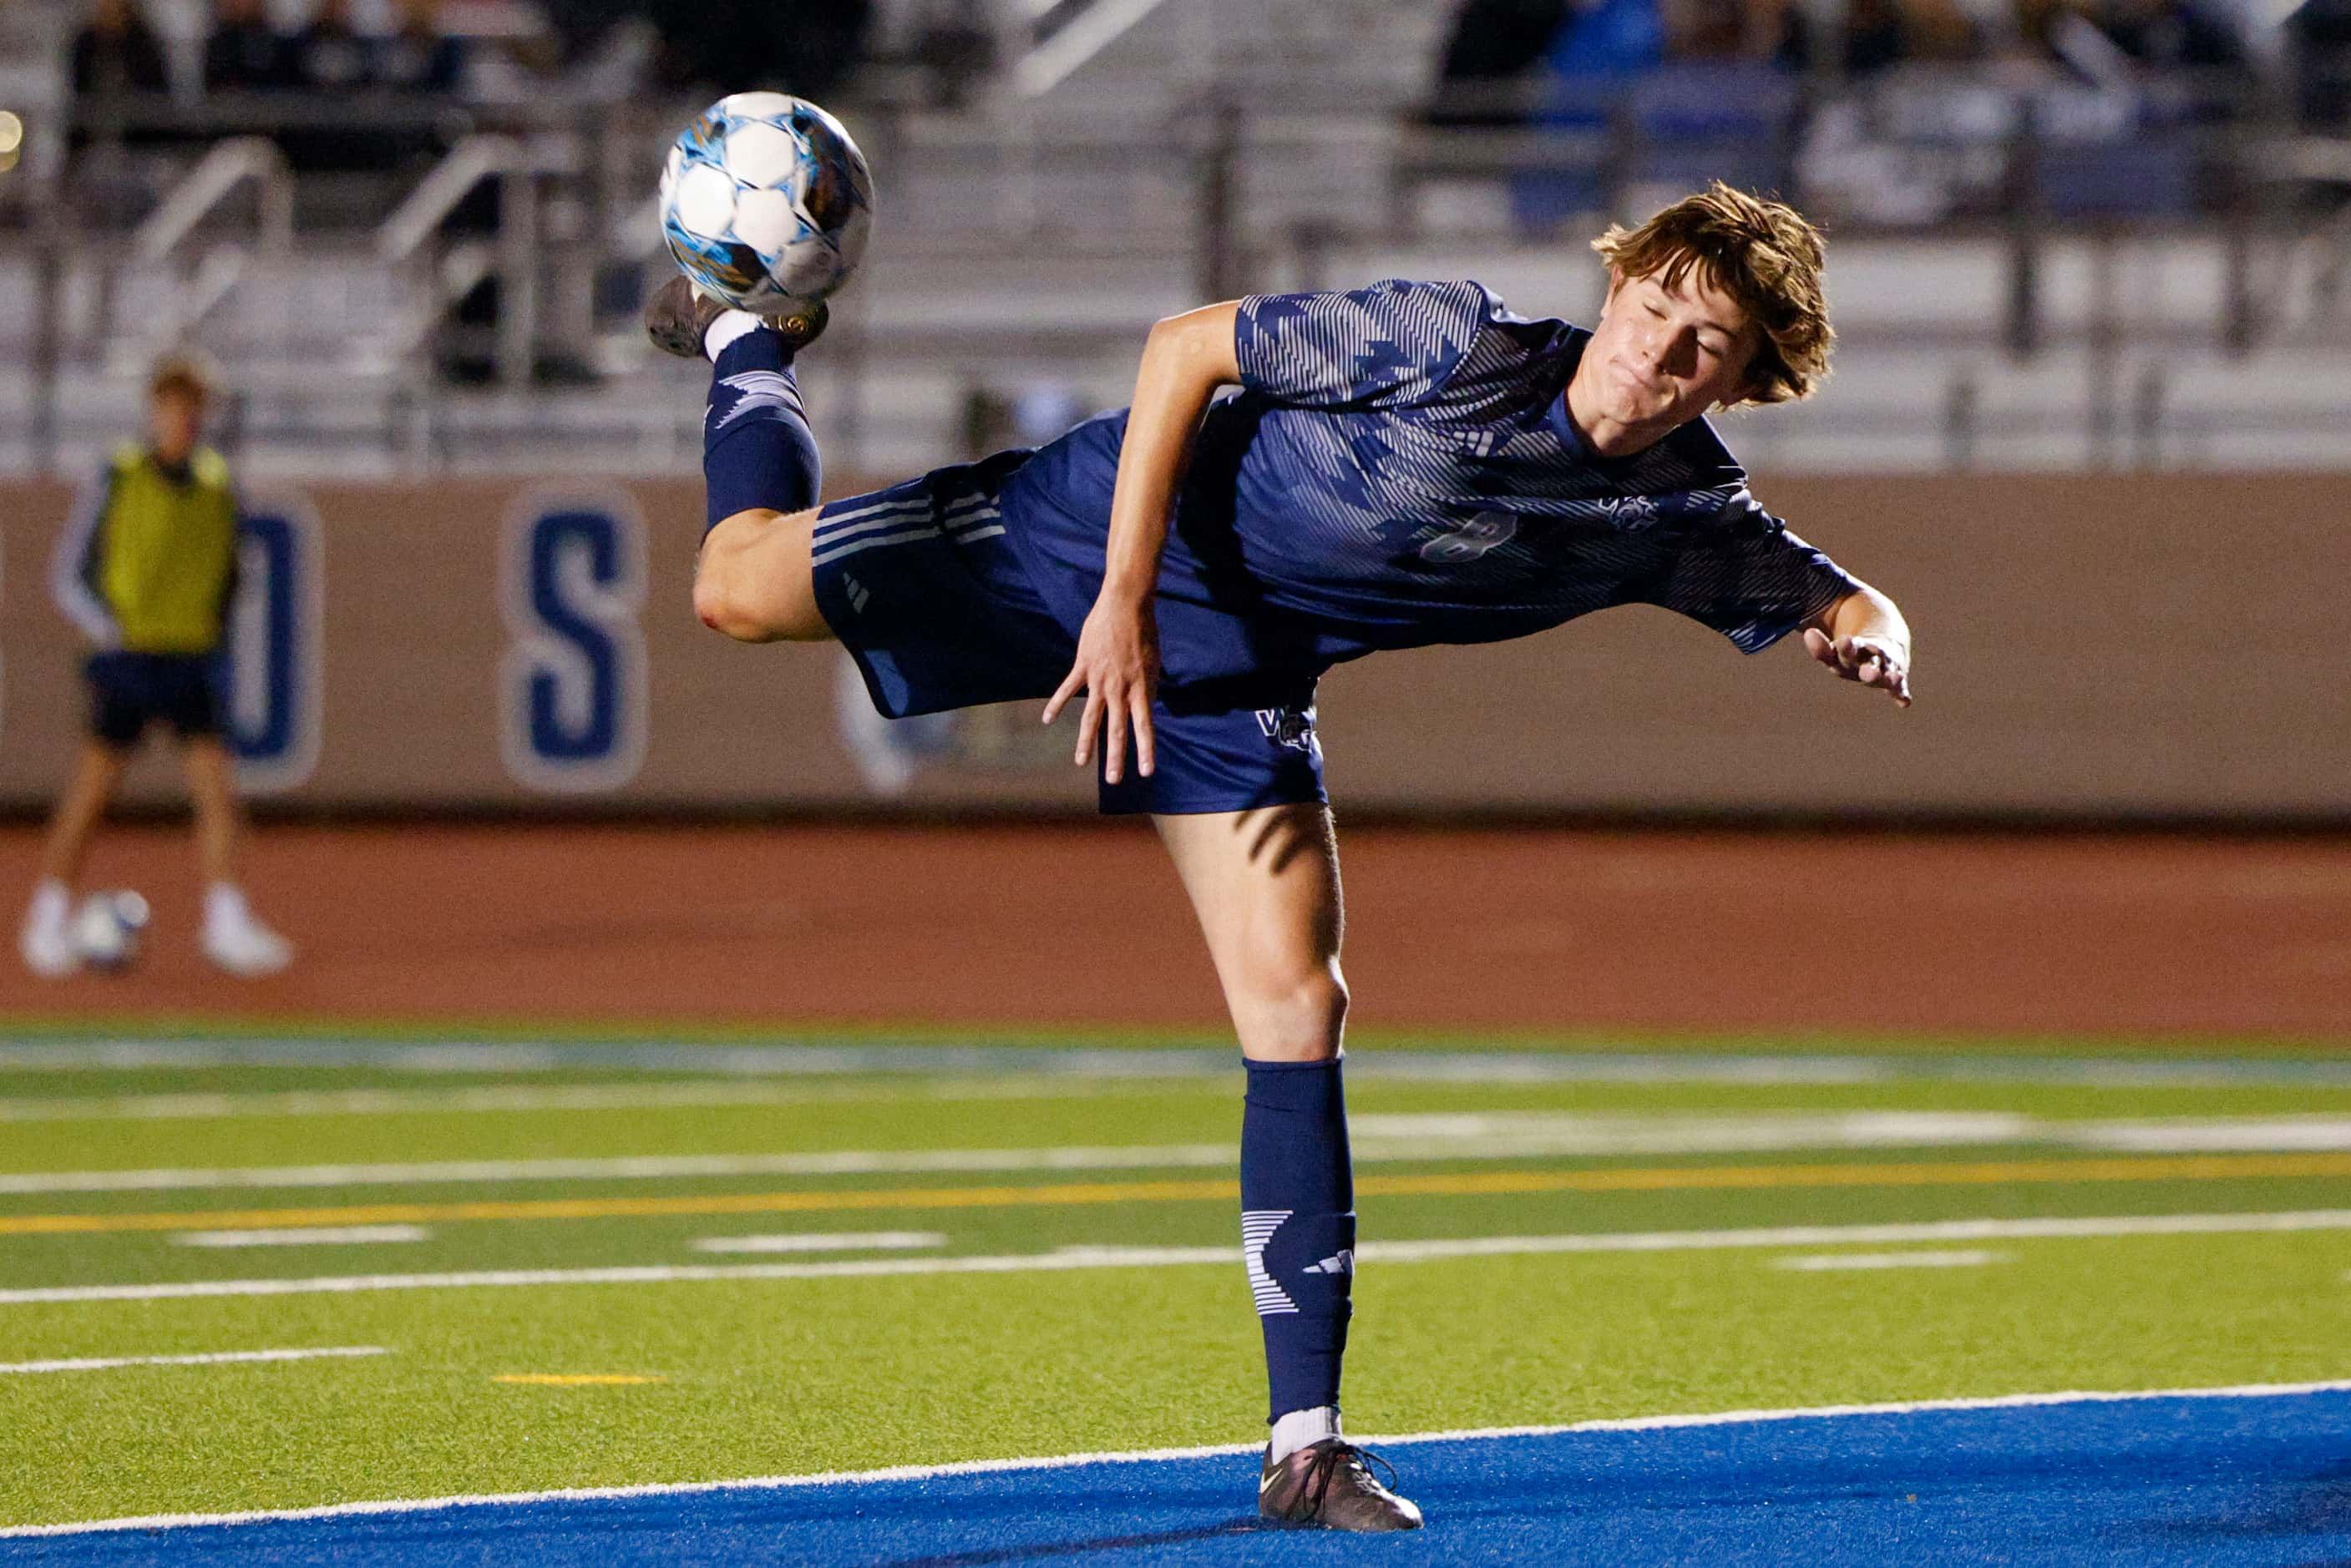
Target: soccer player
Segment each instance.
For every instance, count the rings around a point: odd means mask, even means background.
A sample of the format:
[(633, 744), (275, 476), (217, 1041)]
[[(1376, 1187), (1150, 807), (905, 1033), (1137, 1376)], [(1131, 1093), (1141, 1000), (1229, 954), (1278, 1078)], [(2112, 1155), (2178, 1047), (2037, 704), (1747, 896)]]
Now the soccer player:
[(699, 298), (675, 279), (647, 309), (656, 342), (716, 362), (705, 431), (708, 504), (695, 601), (706, 624), (738, 640), (841, 640), (886, 716), (1041, 697), (1047, 720), (1082, 694), (1075, 760), (1099, 763), (1102, 810), (1151, 815), (1196, 909), (1239, 1038), (1248, 1078), (1239, 1150), (1243, 1255), (1264, 1338), (1271, 1399), (1259, 1506), (1270, 1519), (1364, 1532), (1416, 1528), (1421, 1512), (1374, 1478), (1339, 1423), (1356, 1235), (1343, 1100), (1340, 875), (1315, 728), (1315, 681), (1332, 664), (1382, 649), (1521, 637), (1616, 604), (1660, 604), (1712, 627), (1751, 653), (1798, 629), (1821, 664), (1907, 705), (1910, 633), (1896, 607), (1767, 514), (1704, 415), (1716, 408), (1803, 398), (1824, 374), (1830, 348), (1820, 235), (1797, 212), (1719, 185), (1595, 242), (1610, 286), (1593, 328), (1516, 317), (1475, 282), (1385, 282), (1349, 292), (1245, 297), (1161, 320), (1148, 334), (1131, 408), (1092, 419), (1040, 450), (1008, 452), (819, 508), (817, 454), (789, 366), (824, 321), (820, 307), (772, 325)]
[(72, 891), (90, 836), (134, 747), (151, 725), (168, 724), (181, 742), (205, 885), (201, 948), (211, 962), (234, 974), (256, 977), (282, 970), (293, 956), (288, 943), (255, 917), (232, 873), (242, 822), (220, 718), (219, 657), (234, 582), (239, 512), (225, 461), (198, 441), (212, 388), (199, 362), (176, 356), (160, 362), (150, 378), (148, 441), (122, 443), (78, 504), (53, 559), (52, 590), (57, 605), (91, 644), (84, 671), (91, 700), (91, 732), (52, 821), (37, 887), (20, 932), (20, 956), (37, 976), (63, 976), (81, 963), (72, 932)]

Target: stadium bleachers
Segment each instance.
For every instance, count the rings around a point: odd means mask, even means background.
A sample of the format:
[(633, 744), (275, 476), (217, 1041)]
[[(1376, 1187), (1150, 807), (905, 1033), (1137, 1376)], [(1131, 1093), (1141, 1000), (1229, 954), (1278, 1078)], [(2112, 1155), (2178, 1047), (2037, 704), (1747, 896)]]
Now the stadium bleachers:
[[(2340, 445), (2325, 414), (2351, 379), (2351, 336), (2335, 292), (2344, 241), (2307, 210), (2344, 183), (2325, 141), (2181, 123), (2116, 140), (2075, 95), (1991, 152), (2012, 161), (2008, 208), (1916, 226), (1869, 206), (1830, 111), (1868, 89), (1830, 99), (1763, 64), (1694, 62), (1631, 80), (1583, 130), (1458, 130), (1422, 124), (1443, 17), (1439, 9), (1360, 0), (1341, 6), (1076, 5), (953, 110), (899, 96), (887, 71), (845, 109), (881, 170), (882, 234), (814, 382), (819, 431), (849, 471), (916, 466), (956, 446), (976, 396), (1102, 407), (1123, 400), (1137, 334), (1155, 317), (1211, 295), (1410, 273), (1478, 275), (1523, 311), (1589, 316), (1598, 282), (1580, 246), (1598, 223), (1729, 168), (1748, 184), (1819, 192), (1837, 244), (1831, 282), (1843, 341), (1837, 377), (1820, 404), (1746, 438), (1769, 462), (1809, 468), (2333, 463)], [(635, 341), (631, 301), (662, 270), (646, 198), (663, 131), (692, 105), (647, 99), (612, 106), (468, 106), (441, 169), (402, 171), (338, 202), (298, 175), (298, 237), (276, 250), (238, 192), (162, 255), (141, 251), (140, 202), (77, 205), (73, 234), (45, 234), (25, 197), (42, 159), (33, 148), (0, 238), (0, 465), (76, 467), (123, 422), (138, 363), (183, 332), (224, 360), (244, 398), (243, 440), (270, 466), (692, 466), (692, 373), (654, 362)], [(531, 233), (399, 222), (430, 180), (465, 195), (462, 163), (525, 158)], [(1959, 78), (1908, 98), (1898, 124), (1864, 113), (1875, 153), (1961, 161), (1953, 137), (1995, 101)], [(449, 306), (489, 278), (529, 278), (529, 311), (483, 310), (453, 330)], [(0, 82), (31, 79), (23, 60), (56, 45), (57, 29), (19, 25)], [(193, 159), (145, 164), (145, 201), (163, 201)], [(459, 360), (503, 384), (482, 388), (445, 373)], [(58, 364), (45, 358), (44, 318), (54, 317)]]

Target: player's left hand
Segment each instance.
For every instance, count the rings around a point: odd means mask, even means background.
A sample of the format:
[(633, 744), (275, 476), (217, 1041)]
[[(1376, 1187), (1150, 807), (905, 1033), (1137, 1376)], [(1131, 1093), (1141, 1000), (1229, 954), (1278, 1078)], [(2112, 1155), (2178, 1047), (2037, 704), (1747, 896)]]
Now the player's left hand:
[(1046, 705), (1041, 719), (1049, 725), (1081, 690), (1085, 693), (1074, 757), (1080, 766), (1092, 763), (1100, 741), (1102, 780), (1114, 784), (1122, 781), (1131, 729), (1138, 774), (1147, 777), (1155, 770), (1155, 741), (1150, 711), (1160, 672), (1160, 653), (1155, 617), (1149, 600), (1129, 601), (1107, 596), (1098, 600), (1082, 627), (1072, 669)]
[(1818, 628), (1807, 628), (1804, 634), (1805, 648), (1815, 659), (1837, 672), (1841, 678), (1886, 691), (1900, 707), (1908, 707), (1912, 701), (1908, 681), (1908, 649), (1890, 639), (1865, 635), (1833, 639)]

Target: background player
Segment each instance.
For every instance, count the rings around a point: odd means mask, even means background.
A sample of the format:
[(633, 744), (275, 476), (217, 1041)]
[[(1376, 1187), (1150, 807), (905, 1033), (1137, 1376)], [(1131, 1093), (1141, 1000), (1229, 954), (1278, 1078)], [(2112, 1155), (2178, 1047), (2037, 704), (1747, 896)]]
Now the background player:
[(81, 961), (70, 934), (73, 893), (89, 838), (133, 749), (150, 726), (167, 723), (178, 738), (191, 797), (204, 887), (201, 950), (217, 967), (252, 977), (277, 972), (291, 961), (290, 945), (254, 917), (233, 872), (243, 824), (220, 718), (221, 653), (235, 576), (239, 512), (225, 458), (199, 441), (212, 388), (198, 362), (177, 357), (160, 362), (150, 378), (148, 440), (120, 445), (78, 503), (53, 557), (52, 590), (57, 605), (91, 644), (85, 671), (91, 704), (91, 732), (51, 823), (39, 876), (19, 937), (22, 960), (37, 976), (65, 975)]
[(1801, 628), (1816, 659), (1907, 705), (1909, 633), (1897, 608), (1766, 514), (1702, 415), (1718, 407), (1802, 398), (1825, 372), (1830, 343), (1818, 234), (1796, 212), (1719, 186), (1596, 242), (1612, 283), (1594, 330), (1511, 317), (1476, 283), (1389, 283), (1343, 294), (1254, 296), (1163, 320), (1149, 335), (1132, 408), (1089, 421), (1038, 452), (1009, 452), (816, 510), (817, 464), (789, 360), (822, 327), (820, 313), (774, 330), (670, 285), (648, 313), (657, 343), (707, 351), (716, 366), (705, 431), (709, 522), (695, 589), (698, 613), (732, 638), (842, 640), (890, 716), (1045, 696), (1047, 720), (1083, 691), (1076, 759), (1101, 757), (1103, 810), (1151, 813), (1201, 920), (1248, 1064), (1241, 1160), (1244, 1255), (1264, 1334), (1272, 1401), (1259, 1510), (1277, 1520), (1373, 1531), (1416, 1527), (1419, 1511), (1379, 1483), (1339, 1430), (1339, 1376), (1349, 1321), (1355, 1227), (1340, 1065), (1348, 993), (1340, 970), (1341, 888), (1312, 704), (1316, 678), (1332, 664), (1382, 649), (1521, 636), (1614, 604), (1656, 603), (1712, 626), (1750, 653)]

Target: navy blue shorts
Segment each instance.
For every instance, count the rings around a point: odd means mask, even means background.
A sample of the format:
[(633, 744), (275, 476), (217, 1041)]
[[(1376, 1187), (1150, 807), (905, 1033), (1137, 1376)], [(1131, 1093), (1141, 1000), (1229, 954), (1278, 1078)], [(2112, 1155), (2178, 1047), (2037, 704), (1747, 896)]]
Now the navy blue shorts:
[[(1045, 701), (1058, 689), (1075, 658), (1075, 637), (1049, 611), (1006, 535), (1021, 521), (1005, 506), (1004, 483), (1029, 454), (1010, 452), (975, 464), (939, 469), (909, 483), (824, 505), (813, 535), (812, 566), (817, 603), (829, 626), (853, 657), (878, 711), (893, 718), (1011, 701)], [(1156, 770), (1148, 779), (1136, 776), (1131, 756), (1122, 783), (1099, 786), (1104, 814), (1206, 814), (1324, 800), (1321, 746), (1314, 732), (1313, 676), (1270, 675), (1193, 688), (1165, 682), (1154, 707)]]
[(91, 654), (84, 668), (91, 699), (91, 732), (101, 742), (118, 749), (133, 746), (152, 723), (167, 723), (182, 739), (219, 734), (222, 730), (218, 688), (219, 660), (208, 656), (171, 655), (110, 650)]

